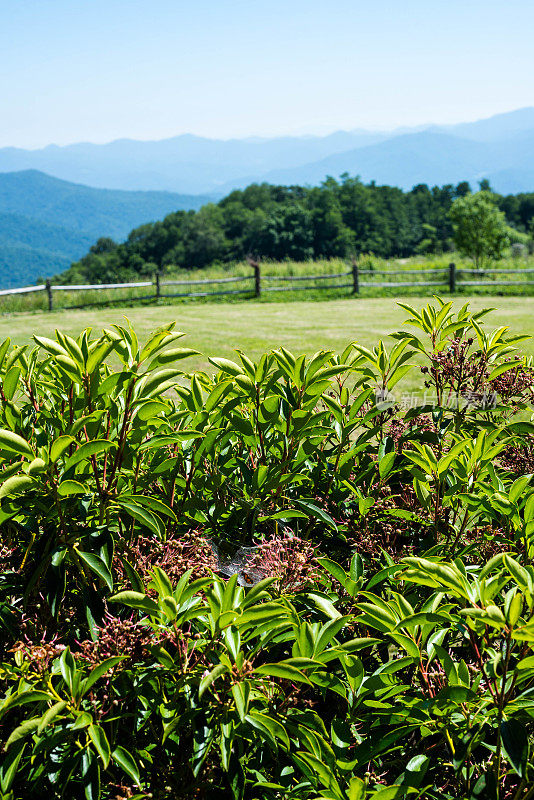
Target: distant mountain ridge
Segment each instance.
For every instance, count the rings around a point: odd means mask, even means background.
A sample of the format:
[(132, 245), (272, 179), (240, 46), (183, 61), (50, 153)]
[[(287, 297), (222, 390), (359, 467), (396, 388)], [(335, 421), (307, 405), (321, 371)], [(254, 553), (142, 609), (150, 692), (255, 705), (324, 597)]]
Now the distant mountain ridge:
[(476, 187), (477, 182), (484, 178), (488, 179), (494, 190), (503, 193), (514, 193), (534, 190), (534, 128), (527, 132), (522, 132), (505, 141), (478, 142), (472, 139), (463, 138), (436, 131), (426, 131), (398, 136), (385, 142), (358, 148), (292, 169), (272, 171), (262, 177), (268, 182), (278, 184), (314, 184), (323, 180), (325, 175), (338, 176), (344, 172), (360, 176), (363, 182), (375, 181), (379, 184), (385, 183), (407, 189), (421, 183), (432, 185), (455, 184), (466, 179)]
[(39, 277), (50, 276), (68, 268), (73, 261), (83, 255), (100, 236), (108, 236), (120, 241), (126, 237), (132, 228), (161, 218), (177, 209), (197, 209), (211, 198), (192, 197), (164, 192), (135, 192), (97, 189), (63, 181), (34, 170), (0, 174), (0, 288), (10, 288), (34, 281)]
[(431, 125), (385, 131), (339, 131), (323, 136), (250, 137), (245, 139), (217, 140), (187, 134), (155, 142), (124, 139), (101, 145), (81, 143), (64, 146), (51, 145), (34, 151), (11, 147), (0, 148), (0, 287), (9, 288), (66, 270), (72, 261), (79, 259), (98, 238), (106, 235), (121, 242), (133, 228), (181, 209), (198, 209), (201, 205), (258, 181), (286, 185), (317, 185), (329, 175), (337, 177), (346, 172), (365, 181), (396, 186), (409, 191), (415, 184), (442, 185), (468, 180), (473, 186), (486, 177), (497, 192), (512, 193), (534, 191), (534, 106), (480, 120), (447, 126)]
[[(427, 125), (388, 131), (338, 131), (325, 136), (293, 136), (220, 140), (186, 134), (159, 141), (116, 140), (107, 144), (80, 143), (64, 146), (51, 145), (38, 150), (27, 150), (11, 147), (0, 149), (0, 172), (36, 169), (65, 180), (99, 188), (168, 191), (190, 194), (214, 194), (221, 196), (233, 188), (241, 188), (254, 181), (268, 181), (316, 183), (331, 173), (335, 177), (346, 171), (366, 179), (409, 188), (419, 182), (435, 184), (463, 179), (476, 182), (481, 176), (493, 179), (497, 190), (514, 192), (534, 188), (534, 106), (480, 120), (453, 125)], [(436, 151), (438, 141), (442, 149), (441, 158)], [(468, 147), (475, 142), (481, 147)]]

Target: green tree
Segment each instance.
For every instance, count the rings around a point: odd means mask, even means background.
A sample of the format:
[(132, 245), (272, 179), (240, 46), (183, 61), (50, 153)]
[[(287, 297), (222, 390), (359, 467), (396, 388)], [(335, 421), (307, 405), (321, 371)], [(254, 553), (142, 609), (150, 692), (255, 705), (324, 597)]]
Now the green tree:
[(492, 260), (501, 256), (509, 243), (508, 227), (504, 213), (497, 208), (492, 193), (485, 191), (481, 191), (474, 194), (468, 194), (454, 200), (449, 213), (453, 224), (453, 236), (456, 247), (462, 254), (472, 259), (476, 269), (480, 269)]

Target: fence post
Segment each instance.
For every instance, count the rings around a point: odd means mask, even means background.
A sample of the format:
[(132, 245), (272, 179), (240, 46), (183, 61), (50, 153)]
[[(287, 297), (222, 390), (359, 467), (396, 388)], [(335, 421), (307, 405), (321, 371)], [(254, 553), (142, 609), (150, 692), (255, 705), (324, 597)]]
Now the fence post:
[(48, 311), (52, 311), (53, 309), (53, 304), (52, 287), (50, 279), (46, 279), (46, 285), (45, 283), (48, 300)]
[(358, 263), (356, 257), (353, 257), (352, 262), (353, 289), (353, 294), (359, 294), (359, 280)]
[(156, 296), (155, 294), (156, 299), (159, 299), (161, 295), (160, 280), (160, 275), (161, 275), (160, 271), (156, 271), (155, 276)]
[(258, 299), (261, 295), (261, 276), (260, 265), (259, 260), (255, 260), (248, 254), (246, 258), (248, 263), (254, 270), (255, 291), (255, 295)]
[(453, 262), (449, 264), (449, 289), (451, 294), (456, 293), (456, 266)]

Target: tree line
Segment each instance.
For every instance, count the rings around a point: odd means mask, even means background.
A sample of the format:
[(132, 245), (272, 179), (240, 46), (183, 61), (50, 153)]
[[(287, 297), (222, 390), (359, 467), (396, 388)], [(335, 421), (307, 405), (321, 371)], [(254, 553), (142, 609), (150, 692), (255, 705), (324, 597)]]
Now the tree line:
[[(109, 238), (100, 238), (84, 257), (59, 277), (62, 282), (82, 282), (97, 283), (132, 280), (159, 271), (199, 268), (243, 259), (250, 252), (272, 260), (292, 259), (297, 260), (343, 257), (351, 253), (373, 253), (382, 257), (407, 257), (418, 254), (443, 252), (453, 249), (455, 232), (450, 213), (453, 202), (471, 195), (471, 187), (467, 182), (439, 187), (421, 184), (408, 191), (386, 185), (366, 184), (345, 173), (339, 180), (328, 178), (319, 187), (283, 186), (253, 184), (242, 190), (236, 190), (217, 203), (210, 203), (195, 211), (177, 211), (156, 222), (145, 224), (131, 231), (125, 243), (118, 243)], [(494, 203), (503, 213), (513, 239), (522, 240), (533, 230), (534, 212), (534, 192), (514, 195), (492, 195)], [(486, 180), (479, 187), (486, 193), (490, 188)]]

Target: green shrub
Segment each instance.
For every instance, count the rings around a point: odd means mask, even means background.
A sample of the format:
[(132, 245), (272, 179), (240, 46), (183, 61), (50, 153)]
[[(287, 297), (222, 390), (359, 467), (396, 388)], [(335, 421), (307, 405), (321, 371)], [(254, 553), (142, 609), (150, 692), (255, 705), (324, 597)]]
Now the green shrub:
[[(438, 300), (419, 312), (406, 306), (412, 331), (395, 333), (391, 349), (381, 342), (371, 351), (351, 342), (341, 355), (325, 350), (310, 358), (279, 348), (254, 363), (239, 351), (235, 361), (213, 358), (214, 376), (182, 370), (194, 351), (182, 346), (172, 324), (161, 328), (142, 346), (130, 325), (114, 326), (95, 339), (88, 329), (75, 340), (57, 331), (55, 341), (36, 336), (34, 348), (0, 345), (0, 527), (0, 682), (3, 694), (0, 704), (0, 798), (235, 798), (239, 800), (385, 800), (398, 797), (526, 799), (534, 794), (531, 750), (534, 679), (534, 425), (530, 420), (534, 371), (505, 328), (486, 333), (482, 317)], [(409, 369), (421, 371), (422, 392), (406, 401), (398, 388)]]

